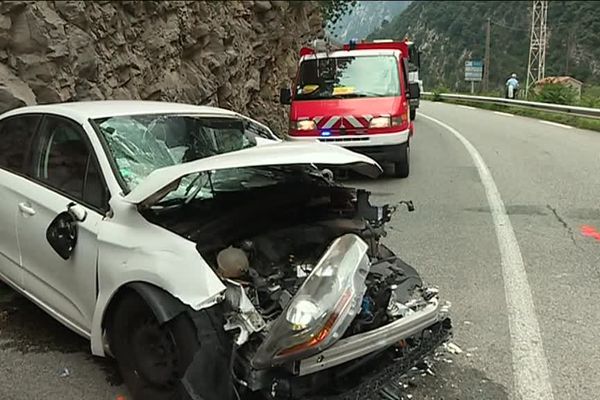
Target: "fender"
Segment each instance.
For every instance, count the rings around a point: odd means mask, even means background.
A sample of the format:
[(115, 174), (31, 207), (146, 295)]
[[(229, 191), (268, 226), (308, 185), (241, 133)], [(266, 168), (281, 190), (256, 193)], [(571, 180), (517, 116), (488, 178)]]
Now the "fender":
[(146, 303), (150, 308), (160, 324), (162, 324), (169, 321), (181, 313), (191, 309), (167, 292), (153, 285), (143, 282), (133, 282), (125, 286), (135, 291)]

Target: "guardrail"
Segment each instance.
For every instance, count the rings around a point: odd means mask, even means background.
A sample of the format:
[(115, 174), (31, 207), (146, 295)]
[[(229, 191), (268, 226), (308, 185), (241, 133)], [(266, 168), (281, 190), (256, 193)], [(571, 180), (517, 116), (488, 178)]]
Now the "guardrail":
[(516, 100), (492, 97), (478, 96), (446, 93), (436, 94), (429, 92), (422, 92), (423, 95), (430, 96), (436, 96), (442, 99), (459, 100), (477, 103), (484, 103), (535, 109), (542, 111), (557, 113), (590, 118), (600, 119), (600, 109), (547, 103), (536, 102), (521, 100)]

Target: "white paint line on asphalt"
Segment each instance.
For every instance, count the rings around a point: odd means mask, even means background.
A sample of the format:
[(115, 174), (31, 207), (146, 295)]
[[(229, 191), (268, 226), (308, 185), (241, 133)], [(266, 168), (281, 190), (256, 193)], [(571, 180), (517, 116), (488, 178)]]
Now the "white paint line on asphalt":
[(494, 114), (501, 115), (503, 116), (514, 117), (514, 114), (506, 113), (505, 112), (493, 111)]
[(422, 117), (426, 118), (448, 130), (460, 141), (469, 153), (478, 171), (486, 193), (492, 216), (501, 255), (501, 260), (511, 340), (514, 385), (517, 399), (522, 400), (553, 400), (553, 395), (549, 372), (531, 291), (528, 281), (523, 259), (509, 216), (491, 173), (477, 149), (462, 135), (455, 129), (441, 121), (421, 113)]
[(542, 120), (538, 120), (538, 122), (549, 125), (566, 129), (573, 129), (573, 127), (571, 126), (566, 125), (549, 121)]
[(473, 110), (476, 110), (476, 108), (474, 107), (463, 105), (459, 105), (457, 106), (465, 109)]

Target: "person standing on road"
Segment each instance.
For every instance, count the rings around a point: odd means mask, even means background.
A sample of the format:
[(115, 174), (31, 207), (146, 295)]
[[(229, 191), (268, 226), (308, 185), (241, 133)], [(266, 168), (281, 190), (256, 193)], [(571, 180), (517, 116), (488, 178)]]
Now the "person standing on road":
[(517, 79), (517, 74), (513, 73), (506, 83), (506, 98), (511, 99), (515, 99), (516, 97), (517, 90), (519, 89), (519, 83)]

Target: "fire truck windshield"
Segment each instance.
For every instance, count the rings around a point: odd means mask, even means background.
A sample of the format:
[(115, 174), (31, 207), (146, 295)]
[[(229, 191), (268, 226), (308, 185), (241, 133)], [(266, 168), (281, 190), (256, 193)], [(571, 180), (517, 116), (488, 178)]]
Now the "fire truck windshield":
[(301, 64), (294, 100), (309, 100), (337, 98), (372, 97), (391, 97), (400, 95), (400, 89), (398, 64), (395, 56), (378, 56), (363, 56), (320, 58), (304, 60)]

